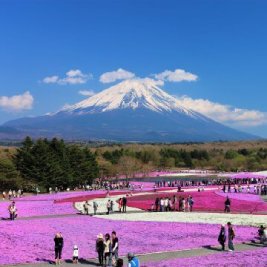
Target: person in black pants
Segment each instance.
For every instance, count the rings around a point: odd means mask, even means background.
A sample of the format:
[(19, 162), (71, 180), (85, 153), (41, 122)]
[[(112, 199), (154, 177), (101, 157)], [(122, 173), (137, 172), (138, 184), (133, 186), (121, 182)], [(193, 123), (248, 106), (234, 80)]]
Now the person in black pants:
[(105, 247), (103, 234), (99, 233), (101, 234), (97, 235), (96, 246), (96, 252), (98, 253), (99, 265), (102, 266), (103, 266), (104, 260), (104, 251)]
[(226, 234), (225, 228), (222, 224), (221, 228), (218, 238), (218, 242), (221, 244), (223, 252), (225, 250)]
[(125, 197), (123, 197), (122, 201), (123, 211), (122, 212), (126, 213), (126, 212), (127, 198)]
[(60, 264), (61, 262), (62, 251), (64, 242), (63, 238), (61, 233), (57, 233), (54, 239), (55, 247), (55, 261), (56, 265)]
[(227, 198), (225, 202), (225, 207), (224, 212), (229, 213), (230, 211), (231, 202), (228, 196), (227, 197)]

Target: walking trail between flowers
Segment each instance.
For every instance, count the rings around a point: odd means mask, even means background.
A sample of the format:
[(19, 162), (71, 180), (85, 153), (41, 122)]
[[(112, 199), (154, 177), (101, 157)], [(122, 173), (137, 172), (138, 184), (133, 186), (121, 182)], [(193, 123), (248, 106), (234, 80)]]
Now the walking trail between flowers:
[[(189, 249), (173, 251), (165, 252), (159, 252), (143, 254), (137, 255), (141, 263), (141, 267), (147, 267), (146, 263), (155, 262), (162, 262), (175, 259), (180, 259), (201, 256), (216, 255), (217, 253), (220, 257), (224, 254), (230, 254), (234, 255), (237, 252), (254, 251), (263, 247), (262, 245), (253, 243), (246, 243), (242, 244), (235, 244), (235, 252), (222, 252), (219, 247), (211, 246), (204, 246), (203, 248)], [(20, 264), (8, 265), (10, 266), (23, 267), (24, 266), (31, 267), (45, 267), (54, 264), (52, 261), (47, 260), (47, 263), (33, 264)], [(89, 259), (80, 259), (79, 265), (94, 266), (98, 266), (96, 257)], [(71, 260), (65, 260), (60, 266), (64, 267), (67, 266), (73, 266)], [(124, 262), (127, 262), (127, 258), (123, 257)], [(7, 265), (0, 265), (1, 266), (6, 267)]]
[[(227, 254), (231, 254), (233, 255), (238, 252), (253, 251), (258, 250), (263, 248), (264, 246), (254, 243), (245, 242), (243, 243), (235, 244), (235, 252), (222, 252), (218, 246), (204, 246), (200, 248), (185, 249), (172, 251), (155, 252), (143, 254), (137, 254), (139, 259), (141, 263), (141, 267), (146, 267), (151, 265), (145, 265), (148, 263), (159, 263), (171, 260), (202, 256), (214, 255), (218, 254), (219, 258)], [(86, 215), (72, 214), (64, 214), (60, 215), (56, 215), (34, 216), (17, 219), (20, 220), (25, 220), (46, 219), (53, 218), (76, 217), (87, 217)], [(46, 260), (45, 263), (16, 264), (7, 266), (26, 267), (44, 267), (49, 266), (55, 264), (50, 260)], [(78, 265), (93, 266), (97, 266), (97, 258), (90, 258), (86, 259), (81, 259)], [(71, 260), (65, 260), (60, 266), (64, 267), (67, 266), (73, 266)], [(147, 214), (148, 215), (152, 215), (161, 214), (163, 213), (151, 213), (143, 212), (142, 217)], [(113, 216), (111, 215), (107, 216), (103, 215), (97, 216), (95, 217), (112, 217), (113, 220), (115, 213)], [(132, 216), (129, 213), (124, 215), (128, 217), (127, 219)], [(128, 262), (126, 258), (123, 256), (124, 262)], [(0, 265), (1, 266), (5, 267), (8, 265)], [(122, 216), (122, 214), (117, 214), (118, 216)], [(132, 211), (132, 215), (136, 212)], [(188, 216), (192, 214), (187, 213)]]
[[(61, 266), (70, 266), (71, 261), (67, 260), (72, 254), (72, 248), (75, 243), (79, 245), (82, 260), (80, 265), (89, 266), (97, 266), (94, 250), (95, 246), (94, 237), (101, 232), (110, 232), (118, 229), (121, 242), (120, 255), (125, 255), (129, 252), (136, 252), (139, 257), (142, 267), (195, 266), (200, 263), (204, 265), (205, 260), (210, 264), (223, 258), (225, 263), (226, 257), (229, 263), (235, 262), (235, 267), (245, 265), (238, 265), (240, 259), (244, 259), (241, 264), (259, 261), (258, 267), (266, 266), (267, 262), (262, 262), (262, 254), (267, 253), (267, 247), (252, 242), (257, 232), (255, 227), (266, 223), (267, 214), (265, 215), (267, 205), (259, 196), (250, 194), (228, 194), (232, 201), (233, 213), (227, 214), (221, 212), (226, 194), (210, 188), (204, 192), (199, 192), (194, 188), (177, 194), (183, 195), (192, 194), (196, 203), (194, 212), (147, 212), (157, 196), (173, 196), (175, 189), (154, 191), (150, 190), (142, 192), (138, 191), (128, 197), (127, 214), (115, 212), (106, 216), (106, 201), (110, 198), (114, 203), (114, 210), (118, 210), (117, 199), (126, 195), (125, 191), (111, 192), (107, 197), (106, 192), (84, 192), (64, 193), (56, 195), (43, 195), (15, 200), (20, 214), (17, 221), (13, 222), (5, 219), (8, 202), (1, 203), (0, 215), (2, 219), (3, 227), (0, 234), (3, 239), (0, 249), (3, 253), (0, 266), (21, 266), (44, 267), (53, 264), (53, 234), (61, 230), (66, 241), (63, 252), (65, 260)], [(230, 220), (236, 227), (235, 252), (222, 252), (217, 245), (217, 235), (219, 224), (224, 224)], [(88, 199), (90, 206), (90, 214), (93, 214), (93, 201), (97, 201), (99, 207), (97, 216), (89, 216), (78, 214), (78, 211), (83, 212), (83, 203)], [(15, 255), (9, 254), (10, 248), (16, 251)], [(145, 239), (141, 233), (146, 233)], [(127, 259), (123, 258), (126, 264)]]

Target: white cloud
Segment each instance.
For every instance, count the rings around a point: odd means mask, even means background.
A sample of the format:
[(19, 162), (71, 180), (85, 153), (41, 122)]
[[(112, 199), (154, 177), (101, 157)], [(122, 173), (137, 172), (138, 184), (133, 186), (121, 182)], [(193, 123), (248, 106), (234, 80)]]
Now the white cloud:
[(256, 110), (251, 110), (245, 109), (235, 108), (231, 106), (218, 103), (205, 99), (193, 99), (187, 96), (180, 97), (176, 97), (179, 104), (185, 107), (196, 111), (216, 121), (224, 123), (230, 125), (250, 127), (253, 126), (258, 126), (267, 123), (267, 113)]
[(155, 78), (161, 80), (172, 82), (192, 81), (196, 81), (198, 78), (198, 76), (189, 72), (184, 71), (186, 70), (180, 69), (173, 70), (175, 71), (165, 70), (164, 72), (157, 74), (154, 75)]
[(49, 83), (47, 84), (52, 83), (57, 83), (59, 79), (59, 77), (57, 76), (48, 76), (50, 77), (45, 77), (43, 80), (44, 83)]
[(96, 93), (92, 90), (80, 90), (79, 93), (80, 95), (87, 96), (89, 97), (94, 95)]
[(6, 110), (13, 111), (17, 111), (29, 110), (32, 108), (34, 100), (33, 96), (31, 95), (29, 91), (28, 91), (21, 95), (15, 95), (10, 97), (6, 96), (1, 96), (0, 99), (0, 107)]
[(119, 70), (103, 73), (100, 77), (100, 82), (105, 83), (109, 83), (114, 82), (118, 80), (123, 80), (130, 79), (136, 76), (135, 75), (135, 74), (131, 72), (125, 70), (121, 68), (117, 69)]
[(53, 84), (57, 84), (64, 85), (68, 84), (73, 85), (78, 84), (82, 84), (86, 83), (90, 78), (91, 80), (93, 76), (91, 73), (87, 74), (81, 73), (83, 72), (78, 69), (73, 69), (66, 72), (66, 77), (60, 78), (60, 77), (55, 75), (46, 77), (42, 80), (44, 82), (42, 83)]

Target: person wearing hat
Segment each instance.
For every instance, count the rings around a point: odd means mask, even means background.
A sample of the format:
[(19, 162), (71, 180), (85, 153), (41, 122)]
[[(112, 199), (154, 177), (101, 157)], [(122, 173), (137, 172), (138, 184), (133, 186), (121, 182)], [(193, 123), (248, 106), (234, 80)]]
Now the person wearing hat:
[(140, 267), (140, 263), (138, 258), (132, 253), (128, 253), (128, 267)]
[(102, 266), (104, 261), (104, 251), (105, 247), (104, 242), (104, 238), (102, 233), (101, 233), (97, 235), (96, 246), (96, 252), (98, 253), (99, 265)]
[(79, 250), (77, 245), (74, 245), (73, 250), (73, 263), (76, 264), (78, 263)]

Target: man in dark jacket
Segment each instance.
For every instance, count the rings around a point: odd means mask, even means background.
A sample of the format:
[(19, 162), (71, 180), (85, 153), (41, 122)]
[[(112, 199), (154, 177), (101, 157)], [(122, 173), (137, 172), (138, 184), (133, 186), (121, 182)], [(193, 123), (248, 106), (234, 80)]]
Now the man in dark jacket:
[(126, 197), (123, 197), (122, 201), (123, 211), (121, 211), (126, 213), (127, 199)]
[(228, 195), (227, 198), (225, 202), (225, 207), (224, 212), (225, 212), (229, 213), (230, 211), (231, 202), (229, 198), (228, 199)]

